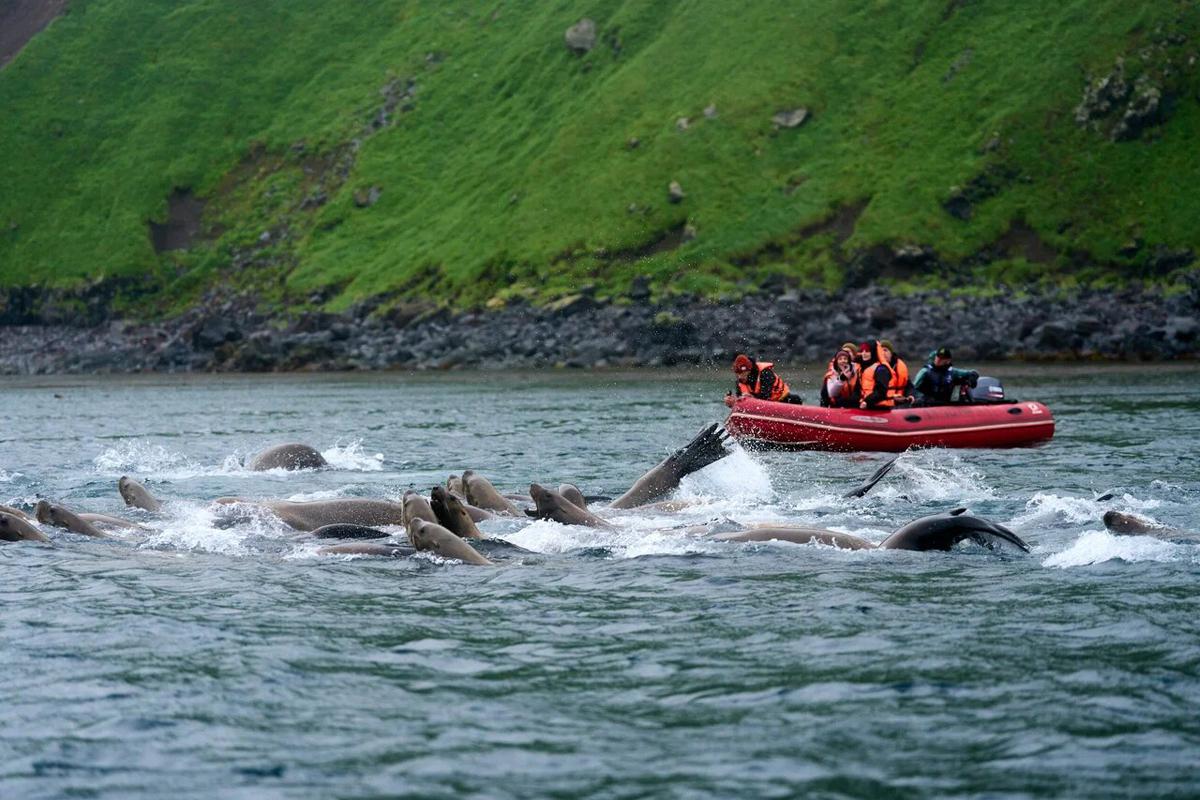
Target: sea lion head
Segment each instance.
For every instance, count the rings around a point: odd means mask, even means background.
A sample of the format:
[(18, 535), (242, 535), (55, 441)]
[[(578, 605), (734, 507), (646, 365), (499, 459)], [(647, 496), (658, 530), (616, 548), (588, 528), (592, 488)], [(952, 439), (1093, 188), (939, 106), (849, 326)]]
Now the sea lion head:
[(557, 498), (556, 493), (536, 483), (531, 483), (529, 489), (530, 496), (534, 503), (536, 508), (536, 516), (540, 518), (544, 518), (554, 510), (557, 505)]
[(158, 510), (161, 506), (161, 502), (156, 499), (143, 485), (127, 476), (122, 476), (118, 482), (118, 490), (126, 505), (152, 511)]
[(37, 541), (48, 542), (49, 538), (27, 521), (11, 514), (4, 512), (0, 512), (0, 541), (16, 542), (21, 541)]
[(57, 507), (45, 499), (40, 499), (36, 505), (35, 512), (36, 519), (43, 524), (56, 524), (57, 516)]
[(429, 522), (436, 522), (437, 518), (428, 500), (414, 491), (405, 492), (402, 503), (403, 507), (403, 518), (407, 524), (415, 520), (423, 520)]
[(1143, 534), (1157, 527), (1148, 520), (1130, 514), (1109, 510), (1103, 516), (1103, 523), (1109, 531), (1118, 534)]

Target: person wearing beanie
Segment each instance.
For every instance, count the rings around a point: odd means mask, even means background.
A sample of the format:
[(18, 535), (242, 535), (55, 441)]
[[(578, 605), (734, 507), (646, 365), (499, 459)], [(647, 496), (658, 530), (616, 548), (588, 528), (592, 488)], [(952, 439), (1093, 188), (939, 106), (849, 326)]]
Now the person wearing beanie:
[(854, 361), (858, 350), (851, 342), (839, 349), (829, 363), (820, 391), (820, 403), (821, 407), (846, 408), (858, 408), (859, 399), (859, 386), (860, 366)]
[(913, 385), (920, 396), (917, 404), (924, 406), (945, 405), (953, 402), (953, 394), (955, 387), (976, 387), (980, 375), (976, 370), (965, 370), (953, 367), (951, 350), (944, 346), (930, 353), (927, 362), (918, 373)]
[(797, 404), (803, 403), (801, 398), (792, 394), (786, 382), (773, 372), (773, 362), (759, 362), (744, 354), (738, 354), (733, 361), (732, 368), (736, 378), (735, 390), (727, 395), (725, 399), (726, 405), (732, 407), (738, 397), (748, 396), (763, 400)]

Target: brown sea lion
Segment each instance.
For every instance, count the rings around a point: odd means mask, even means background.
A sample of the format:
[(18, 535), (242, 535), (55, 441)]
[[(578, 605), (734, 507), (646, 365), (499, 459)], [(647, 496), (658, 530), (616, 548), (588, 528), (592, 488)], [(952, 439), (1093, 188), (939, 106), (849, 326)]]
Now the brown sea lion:
[(1134, 515), (1110, 510), (1103, 515), (1103, 521), (1105, 526), (1111, 533), (1119, 535), (1144, 535), (1169, 541), (1195, 541), (1200, 540), (1200, 534), (1194, 533), (1171, 527)]
[(719, 535), (713, 538), (724, 541), (759, 541), (776, 540), (803, 543), (815, 542), (850, 549), (892, 549), (922, 551), (936, 550), (947, 551), (960, 542), (969, 539), (992, 550), (1000, 542), (1011, 544), (1028, 553), (1030, 547), (1009, 529), (991, 521), (965, 514), (966, 509), (958, 508), (946, 513), (922, 517), (899, 528), (877, 546), (861, 537), (817, 528), (797, 527), (770, 527)]
[(271, 500), (261, 500), (239, 497), (223, 497), (212, 501), (218, 505), (243, 504), (265, 508), (271, 511), (290, 527), (303, 531), (312, 531), (323, 526), (340, 523), (373, 526), (403, 524), (403, 505), (392, 501), (363, 498), (344, 498), (303, 502)]
[(466, 498), (465, 489), (461, 476), (456, 474), (453, 474), (448, 477), (446, 484), (446, 488), (452, 493), (462, 498)]
[(18, 509), (6, 505), (0, 504), (0, 513), (5, 513), (23, 520), (30, 521), (30, 517), (24, 512)]
[(127, 505), (150, 511), (160, 511), (162, 503), (157, 499), (141, 484), (127, 476), (122, 476), (118, 482), (118, 490)]
[(456, 559), (468, 564), (481, 565), (490, 565), (494, 563), (482, 555), (463, 539), (441, 525), (414, 518), (408, 525), (408, 536), (416, 550), (433, 552), (445, 558)]
[(0, 512), (0, 541), (8, 542), (29, 541), (49, 542), (50, 538), (32, 525), (28, 518), (14, 515), (6, 512)]
[(63, 506), (44, 500), (39, 500), (36, 507), (36, 516), (39, 522), (62, 528), (77, 533), (98, 538), (112, 538), (107, 534), (101, 531), (91, 523), (82, 519), (79, 515)]
[(314, 469), (326, 467), (328, 463), (320, 452), (308, 445), (297, 443), (288, 443), (271, 447), (259, 453), (249, 460), (247, 467), (253, 471), (263, 471), (273, 469), (295, 470)]
[(800, 544), (815, 543), (853, 550), (877, 548), (874, 543), (853, 535), (815, 528), (784, 526), (769, 526), (730, 533), (718, 534), (712, 538), (721, 541), (752, 542), (773, 541), (784, 541)]
[(470, 504), (483, 509), (514, 516), (523, 516), (522, 511), (508, 499), (497, 491), (493, 485), (484, 477), (471, 470), (462, 472), (462, 480), (466, 493), (467, 500)]
[(561, 493), (546, 488), (534, 482), (530, 486), (530, 494), (536, 506), (536, 511), (530, 513), (538, 518), (549, 519), (568, 525), (583, 525), (600, 528), (613, 529), (614, 525), (567, 500)]
[(616, 509), (628, 509), (651, 503), (677, 488), (682, 478), (719, 460), (730, 454), (725, 445), (728, 434), (714, 423), (701, 431), (692, 441), (666, 458), (639, 478), (629, 490), (612, 502), (610, 507)]
[(76, 515), (81, 519), (87, 522), (94, 524), (106, 525), (125, 529), (138, 530), (151, 530), (139, 523), (121, 518), (97, 513), (83, 512)]
[(411, 490), (404, 492), (403, 501), (405, 526), (410, 520), (417, 519), (437, 523), (438, 519), (429, 501), (421, 495)]
[(587, 511), (588, 505), (585, 497), (578, 487), (573, 484), (564, 483), (559, 486), (557, 491), (567, 500), (576, 506)]
[(485, 538), (478, 529), (461, 501), (449, 491), (440, 486), (435, 486), (431, 493), (430, 504), (439, 524), (461, 537), (480, 539)]

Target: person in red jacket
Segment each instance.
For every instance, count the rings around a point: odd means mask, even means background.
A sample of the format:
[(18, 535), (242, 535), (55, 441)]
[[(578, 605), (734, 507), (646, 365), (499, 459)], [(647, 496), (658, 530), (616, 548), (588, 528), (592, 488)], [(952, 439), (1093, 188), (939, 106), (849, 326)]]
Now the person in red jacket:
[(803, 403), (801, 398), (792, 394), (786, 382), (773, 371), (773, 362), (758, 362), (743, 354), (738, 354), (733, 361), (732, 369), (737, 379), (735, 391), (726, 396), (726, 405), (732, 406), (738, 397), (748, 396), (763, 400), (797, 404)]

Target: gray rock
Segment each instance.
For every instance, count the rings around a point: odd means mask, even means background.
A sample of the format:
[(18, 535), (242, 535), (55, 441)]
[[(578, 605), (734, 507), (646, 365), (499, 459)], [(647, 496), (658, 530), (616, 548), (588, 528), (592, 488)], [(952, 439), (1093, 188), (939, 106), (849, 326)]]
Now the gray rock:
[(795, 109), (780, 111), (773, 115), (772, 121), (776, 127), (790, 129), (799, 127), (805, 123), (809, 117), (809, 112), (807, 108), (803, 107), (799, 107)]
[(686, 195), (678, 181), (671, 181), (668, 188), (668, 199), (670, 203), (675, 204), (682, 202)]
[(583, 55), (591, 51), (595, 45), (597, 36), (595, 22), (588, 18), (584, 18), (566, 30), (565, 35), (565, 44), (570, 51), (578, 55)]

